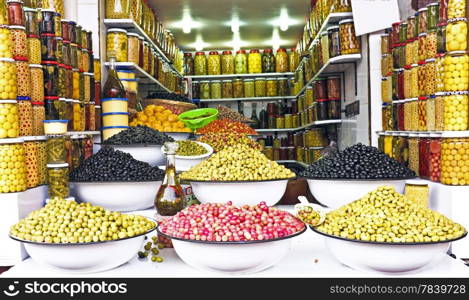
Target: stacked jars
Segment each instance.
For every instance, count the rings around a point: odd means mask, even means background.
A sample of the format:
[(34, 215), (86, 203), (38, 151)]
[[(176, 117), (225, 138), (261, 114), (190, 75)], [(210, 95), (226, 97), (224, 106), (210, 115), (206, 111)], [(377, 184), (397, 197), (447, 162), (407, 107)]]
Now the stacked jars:
[(0, 172), (3, 174), (8, 174), (8, 176), (3, 176), (0, 180), (0, 193), (8, 193), (21, 192), (27, 189), (26, 168), (26, 159), (25, 155), (24, 142), (23, 138), (11, 138), (3, 139), (0, 139)]

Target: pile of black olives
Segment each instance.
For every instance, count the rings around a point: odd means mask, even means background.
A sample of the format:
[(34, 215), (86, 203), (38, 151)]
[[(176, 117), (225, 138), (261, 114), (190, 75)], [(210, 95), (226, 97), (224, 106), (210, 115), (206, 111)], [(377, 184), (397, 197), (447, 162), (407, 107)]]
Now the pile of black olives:
[(364, 145), (360, 143), (349, 147), (331, 156), (325, 157), (317, 161), (310, 166), (303, 172), (302, 176), (313, 179), (315, 178), (334, 179), (389, 179), (410, 178), (416, 176), (415, 172), (411, 170), (404, 165), (391, 158), (386, 154), (374, 147)]
[(95, 154), (81, 163), (78, 168), (73, 171), (70, 175), (70, 180), (78, 182), (93, 182), (132, 181), (157, 181), (162, 180), (164, 176), (164, 172), (156, 167), (151, 167), (148, 163), (136, 160), (130, 154), (115, 150), (108, 146), (104, 146)]
[(174, 139), (166, 134), (153, 129), (146, 126), (140, 126), (131, 127), (112, 136), (103, 142), (104, 144), (111, 145), (120, 145), (143, 144), (147, 144), (162, 145), (166, 142), (174, 142)]

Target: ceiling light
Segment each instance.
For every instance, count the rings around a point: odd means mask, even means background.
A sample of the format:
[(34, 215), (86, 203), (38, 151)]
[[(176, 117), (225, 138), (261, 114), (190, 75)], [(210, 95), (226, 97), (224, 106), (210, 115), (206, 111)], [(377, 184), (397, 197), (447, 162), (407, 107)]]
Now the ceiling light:
[(209, 44), (204, 42), (201, 35), (199, 33), (196, 38), (196, 41), (190, 45), (193, 49), (194, 47), (196, 51), (201, 51), (205, 49)]
[(287, 31), (289, 27), (289, 26), (301, 24), (303, 22), (296, 19), (293, 19), (289, 17), (287, 8), (283, 6), (280, 10), (280, 14), (279, 17), (274, 19), (270, 21), (270, 24), (275, 27), (279, 27), (282, 31)]
[(231, 20), (225, 23), (225, 25), (231, 27), (231, 31), (234, 33), (240, 32), (239, 31), (240, 27), (244, 25), (245, 25), (245, 23), (240, 21), (239, 16), (237, 12), (236, 12), (232, 14)]
[(244, 47), (246, 47), (250, 44), (246, 42), (241, 40), (239, 32), (235, 32), (233, 35), (233, 39), (230, 41), (225, 43), (225, 46), (229, 47), (233, 49), (233, 51), (237, 51)]
[(175, 23), (170, 24), (170, 27), (182, 29), (185, 34), (188, 34), (193, 30), (191, 29), (200, 28), (203, 26), (202, 22), (196, 21), (192, 19), (189, 8), (185, 7), (184, 9), (183, 7), (183, 16), (181, 21), (173, 22)]

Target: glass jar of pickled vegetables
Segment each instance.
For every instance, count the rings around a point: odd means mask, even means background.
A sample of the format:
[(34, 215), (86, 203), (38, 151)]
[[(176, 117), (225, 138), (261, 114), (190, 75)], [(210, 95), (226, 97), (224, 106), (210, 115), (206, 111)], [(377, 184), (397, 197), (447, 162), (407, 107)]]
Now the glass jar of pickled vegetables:
[(418, 54), (418, 49), (419, 45), (418, 38), (413, 38), (406, 44), (405, 51), (405, 61), (406, 65), (417, 64), (419, 59)]
[(427, 110), (426, 112), (427, 104), (427, 97), (419, 97), (417, 102), (418, 118), (418, 126), (417, 130), (420, 131), (427, 131), (427, 118), (426, 120), (427, 114)]
[(30, 97), (31, 91), (31, 80), (29, 68), (29, 65), (26, 57), (17, 57), (16, 60), (17, 80), (16, 85), (17, 83), (17, 95), (20, 96), (26, 97)]
[(425, 76), (426, 72), (425, 67), (425, 61), (419, 61), (417, 71), (418, 69), (418, 95), (420, 96), (424, 96), (426, 95), (425, 90)]
[(208, 81), (201, 81), (200, 84), (200, 99), (210, 99), (210, 82)]
[(436, 79), (437, 75), (436, 70), (436, 61), (435, 57), (430, 59), (425, 60), (424, 75), (424, 87), (425, 95), (432, 95), (437, 91), (436, 84)]
[(396, 108), (397, 113), (396, 111), (395, 117), (393, 113), (393, 115), (394, 123), (396, 124), (394, 128), (400, 131), (404, 131), (405, 129), (405, 104), (406, 100), (399, 100), (393, 102), (393, 111), (394, 113), (394, 106), (398, 106)]
[(382, 130), (384, 131), (388, 131), (393, 130), (392, 127), (393, 120), (392, 119), (392, 105), (389, 103), (383, 103), (382, 106)]
[[(330, 53), (329, 49), (329, 45), (328, 32), (326, 31), (324, 31), (321, 35), (320, 43), (321, 47), (321, 57), (323, 62), (328, 62), (329, 60), (329, 53)], [(305, 60), (307, 60), (306, 58)]]
[(233, 98), (233, 84), (232, 80), (223, 80), (222, 83), (222, 98)]
[(404, 68), (404, 90), (403, 94), (405, 99), (411, 98), (411, 89), (412, 87), (411, 82), (412, 66), (408, 65), (407, 64)]
[(207, 75), (207, 59), (204, 52), (196, 52), (194, 60), (194, 65), (195, 75)]
[(106, 18), (113, 19), (126, 19), (130, 18), (130, 1), (128, 0), (106, 0)]
[(73, 131), (84, 131), (85, 129), (85, 118), (84, 103), (83, 103), (78, 100), (73, 100)]
[(278, 80), (274, 78), (268, 78), (266, 82), (266, 96), (269, 97), (274, 97), (278, 96)]
[(341, 54), (341, 38), (339, 32), (339, 26), (331, 26), (327, 28), (329, 44), (329, 58), (331, 58), (342, 55)]
[(448, 19), (465, 17), (466, 15), (466, 11), (467, 1), (463, 0), (448, 0), (447, 13), (447, 15)]
[(419, 61), (422, 61), (426, 59), (427, 58), (426, 45), (427, 37), (427, 33), (420, 33), (418, 39), (418, 57)]
[(393, 65), (391, 66), (396, 69), (401, 67), (400, 64), (400, 58), (399, 56), (401, 53), (400, 49), (401, 45), (402, 44), (395, 44), (392, 49), (392, 58), (391, 60)]
[[(255, 73), (261, 73), (262, 71), (262, 58), (260, 53), (259, 50), (255, 49), (251, 49), (249, 54), (248, 57), (248, 73), (252, 74)], [(278, 64), (278, 62), (275, 63)], [(287, 60), (288, 62), (288, 57)]]
[(24, 10), (23, 5), (23, 1), (19, 0), (8, 0), (7, 3), (8, 15), (9, 25), (13, 25), (24, 26), (25, 24)]
[(5, 1), (1, 1), (0, 4), (0, 25), (9, 25), (8, 14), (9, 13), (7, 7), (7, 6)]
[(72, 68), (78, 68), (79, 63), (78, 62), (78, 46), (75, 44), (70, 44), (70, 66), (72, 66)]
[(136, 64), (137, 66), (139, 62), (139, 58), (140, 48), (139, 50), (140, 44), (139, 35), (134, 33), (127, 33), (127, 53), (128, 51), (127, 57), (127, 61)]
[[(48, 193), (49, 198), (59, 197), (60, 198), (66, 198), (70, 196), (69, 189), (69, 167), (68, 163), (63, 163), (61, 164), (47, 164)], [(65, 151), (65, 144), (64, 146), (64, 153)]]
[(289, 54), (288, 53), (289, 61), (289, 71), (291, 72), (295, 72), (300, 62), (300, 57), (299, 52), (295, 49), (297, 48), (291, 48)]
[(17, 95), (17, 72), (15, 62), (12, 58), (0, 58), (0, 81), (5, 83), (0, 85), (0, 100), (7, 100), (16, 99)]
[[(469, 163), (466, 157), (467, 157), (469, 149), (469, 135), (465, 132), (458, 133), (442, 133), (441, 152), (441, 183), (449, 185), (467, 185), (469, 181), (467, 174), (467, 168), (469, 167)], [(464, 157), (465, 159), (460, 159)]]
[(447, 23), (445, 22), (443, 23), (439, 23), (437, 27), (437, 53), (444, 53), (447, 51), (446, 48), (446, 31)]
[(128, 44), (127, 31), (123, 29), (117, 28), (112, 28), (107, 30), (106, 44), (106, 48), (107, 60), (109, 61), (111, 57), (115, 57), (117, 62), (128, 62)]
[(216, 51), (211, 51), (209, 53), (207, 65), (208, 75), (220, 75), (221, 73), (221, 59), (219, 53)]
[(30, 120), (28, 120), (28, 111), (27, 107), (28, 103), (27, 101), (21, 101), (21, 107), (16, 100), (0, 100), (0, 139), (9, 138), (15, 138), (21, 135), (25, 135), (30, 134), (31, 130), (29, 128)]
[(41, 102), (31, 102), (33, 111), (32, 114), (33, 119), (32, 122), (32, 135), (35, 136), (40, 136), (44, 135), (44, 130), (43, 121), (46, 119), (44, 101), (39, 101)]
[(33, 35), (28, 35), (27, 40), (29, 59), (29, 63), (32, 64), (40, 64), (41, 62), (41, 42), (39, 38), (39, 36)]
[(254, 80), (252, 79), (245, 79), (244, 82), (244, 97), (247, 98), (254, 98), (255, 96), (255, 87)]
[(276, 66), (275, 56), (273, 55), (272, 50), (273, 49), (265, 49), (262, 58), (262, 72), (264, 73), (268, 73), (275, 72)]
[(446, 43), (446, 51), (463, 51), (467, 49), (467, 35), (468, 31), (467, 26), (467, 18), (456, 18), (448, 20), (446, 29), (446, 35), (445, 39)]
[(11, 58), (13, 57), (12, 46), (12, 40), (9, 27), (4, 25), (0, 25), (0, 43), (3, 47), (0, 47), (0, 57), (7, 58)]
[(43, 61), (42, 63), (43, 67), (44, 85), (44, 95), (47, 96), (57, 96), (58, 94), (58, 63), (55, 61)]
[(392, 79), (389, 75), (389, 77), (383, 77), (381, 83), (381, 94), (382, 102), (386, 103), (390, 103), (392, 100)]
[(465, 91), (469, 89), (468, 85), (469, 61), (468, 57), (467, 52), (463, 51), (455, 51), (453, 52), (448, 52), (445, 57), (443, 64), (444, 64), (443, 77), (444, 87), (445, 91)]
[(10, 33), (12, 45), (12, 53), (13, 57), (28, 57), (28, 50), (26, 33), (25, 28), (24, 26), (10, 26)]
[(399, 32), (400, 22), (394, 22), (396, 23), (392, 23), (391, 31), (390, 35), (390, 39), (391, 45), (392, 46), (396, 44), (400, 43), (399, 36)]
[(419, 141), (418, 134), (409, 134), (408, 144), (409, 152), (409, 160), (408, 167), (412, 170), (418, 175), (419, 175)]
[(437, 31), (435, 30), (433, 30), (428, 32), (426, 38), (424, 46), (425, 46), (425, 59), (434, 58), (437, 53)]
[(435, 131), (436, 125), (436, 95), (432, 95), (427, 98), (426, 103), (426, 130), (429, 131)]
[(23, 144), (24, 140), (21, 138), (12, 138), (8, 139), (0, 139), (0, 157), (2, 157), (5, 163), (0, 164), (0, 172), (3, 174), (9, 174), (6, 178), (2, 180), (2, 184), (0, 186), (0, 193), (6, 193), (21, 192), (26, 190), (26, 185), (25, 152)]
[(244, 98), (244, 84), (242, 79), (241, 79), (238, 78), (233, 80), (233, 98)]
[(418, 27), (418, 32), (419, 34), (423, 33), (427, 31), (427, 13), (428, 9), (425, 7), (418, 10), (417, 15), (418, 21), (417, 19)]
[(210, 91), (211, 99), (220, 99), (222, 98), (221, 89), (221, 81), (217, 80), (218, 81), (211, 81), (210, 86)]
[(407, 20), (407, 25), (408, 23), (407, 30), (407, 42), (411, 39), (416, 38), (418, 34), (417, 31), (417, 27), (416, 20), (415, 16), (409, 16)]
[(255, 81), (255, 96), (258, 97), (266, 97), (266, 79), (264, 78), (256, 78)]
[(435, 30), (439, 21), (439, 3), (437, 2), (433, 2), (435, 3), (430, 3), (427, 7), (427, 29), (428, 31)]
[(381, 41), (381, 53), (382, 55), (387, 54), (389, 53), (389, 49), (391, 48), (389, 44), (390, 40), (390, 36), (387, 32), (386, 34), (382, 34), (380, 35)]
[(279, 73), (288, 72), (289, 70), (289, 60), (288, 55), (285, 48), (279, 48), (277, 51), (275, 60), (276, 62), (276, 72)]
[(184, 74), (189, 76), (194, 75), (194, 58), (192, 57), (192, 53), (184, 53)]
[(402, 22), (399, 27), (399, 43), (406, 43), (407, 41), (407, 34), (408, 26), (407, 22)]
[(430, 174), (429, 173), (430, 150), (429, 148), (430, 146), (430, 134), (420, 134), (419, 143), (419, 176), (423, 179), (429, 179)]
[(464, 91), (462, 92), (449, 92), (442, 95), (444, 103), (444, 130), (455, 131), (468, 130), (468, 118), (469, 114), (468, 107), (469, 103), (468, 98), (468, 91)]
[(231, 51), (223, 51), (223, 54), (221, 59), (222, 63), (222, 74), (234, 74), (234, 58)]
[(26, 32), (28, 35), (30, 34), (39, 36), (40, 32), (39, 33), (38, 13), (39, 12), (35, 9), (26, 7), (24, 8)]
[(60, 119), (60, 115), (62, 108), (62, 104), (59, 100), (59, 97), (53, 96), (45, 96), (45, 112), (46, 120), (58, 120)]
[(245, 50), (238, 50), (235, 57), (235, 73), (238, 74), (244, 74), (248, 73), (248, 59)]
[(342, 55), (360, 53), (360, 41), (355, 34), (355, 27), (352, 19), (347, 19), (339, 22), (340, 49), (340, 52)]

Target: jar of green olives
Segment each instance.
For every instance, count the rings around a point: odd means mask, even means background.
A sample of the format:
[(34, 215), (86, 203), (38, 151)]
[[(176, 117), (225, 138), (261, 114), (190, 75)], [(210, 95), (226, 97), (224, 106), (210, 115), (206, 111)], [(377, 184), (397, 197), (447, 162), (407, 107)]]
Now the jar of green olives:
[(65, 198), (69, 197), (69, 163), (62, 163), (60, 164), (47, 164), (47, 177), (49, 186), (48, 193), (50, 198), (58, 197), (61, 198)]

